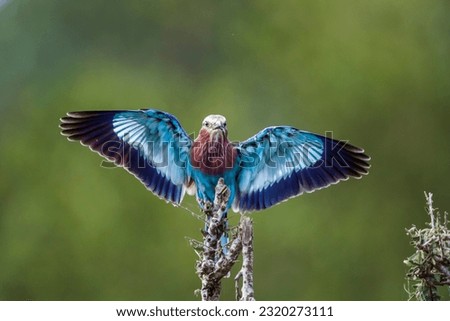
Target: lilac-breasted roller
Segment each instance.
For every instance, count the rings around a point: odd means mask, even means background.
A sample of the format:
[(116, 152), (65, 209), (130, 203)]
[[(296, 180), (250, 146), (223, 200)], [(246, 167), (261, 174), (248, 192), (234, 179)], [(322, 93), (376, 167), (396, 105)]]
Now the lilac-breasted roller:
[(241, 213), (266, 209), (292, 197), (311, 192), (352, 177), (359, 178), (368, 173), (370, 159), (362, 149), (344, 142), (301, 130), (288, 126), (277, 126), (265, 128), (254, 136), (240, 143), (229, 142), (226, 119), (220, 115), (209, 115), (203, 121), (202, 126), (196, 139), (191, 139), (174, 116), (165, 112), (152, 109), (138, 110), (92, 111), (71, 112), (61, 119), (62, 134), (70, 140), (77, 140), (99, 154), (135, 175), (149, 190), (162, 199), (179, 206), (185, 194), (195, 195), (201, 208), (206, 201), (213, 202), (217, 182), (222, 176), (231, 193), (227, 207)]

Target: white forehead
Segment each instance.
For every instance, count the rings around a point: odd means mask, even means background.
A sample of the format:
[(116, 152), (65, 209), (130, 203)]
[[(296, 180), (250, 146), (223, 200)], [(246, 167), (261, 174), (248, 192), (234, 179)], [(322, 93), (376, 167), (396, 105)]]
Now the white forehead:
[(208, 122), (214, 124), (218, 123), (222, 123), (222, 124), (226, 122), (226, 118), (224, 116), (220, 115), (209, 115), (202, 121), (204, 122)]

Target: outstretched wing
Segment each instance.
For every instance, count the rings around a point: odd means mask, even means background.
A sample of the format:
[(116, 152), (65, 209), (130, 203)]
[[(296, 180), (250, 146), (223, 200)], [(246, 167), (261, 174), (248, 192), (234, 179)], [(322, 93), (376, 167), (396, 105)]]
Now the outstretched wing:
[(233, 211), (242, 212), (260, 210), (270, 207), (292, 197), (317, 190), (351, 177), (359, 178), (368, 173), (370, 157), (364, 154), (363, 150), (344, 142), (296, 129), (292, 127), (281, 126), (266, 128), (251, 138), (241, 143), (237, 147), (240, 158), (240, 171), (238, 175), (238, 186), (237, 193), (233, 206)]
[(183, 129), (175, 117), (165, 112), (150, 109), (131, 111), (91, 111), (71, 112), (61, 119), (61, 133), (71, 140), (79, 141), (117, 165), (123, 167), (138, 178), (148, 189), (161, 198), (175, 204), (181, 203), (189, 182), (189, 178), (186, 169), (189, 152), (192, 141)]

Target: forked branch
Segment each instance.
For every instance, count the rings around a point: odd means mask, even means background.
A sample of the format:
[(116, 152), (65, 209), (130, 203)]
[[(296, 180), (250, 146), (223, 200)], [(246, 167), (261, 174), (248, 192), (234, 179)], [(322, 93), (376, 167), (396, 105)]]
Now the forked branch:
[(254, 300), (253, 285), (253, 232), (252, 221), (248, 218), (243, 216), (241, 219), (239, 230), (232, 240), (225, 254), (221, 246), (220, 240), (226, 228), (226, 217), (225, 213), (230, 193), (222, 178), (220, 178), (215, 189), (215, 197), (214, 204), (205, 204), (205, 213), (207, 217), (205, 230), (203, 232), (203, 240), (201, 253), (199, 255), (200, 259), (197, 261), (196, 272), (201, 281), (201, 286), (200, 293), (203, 301), (216, 301), (220, 299), (222, 279), (230, 274), (232, 268), (241, 253), (243, 254), (243, 265), (235, 280), (238, 280), (241, 275), (243, 279), (242, 294), (238, 296), (240, 300)]

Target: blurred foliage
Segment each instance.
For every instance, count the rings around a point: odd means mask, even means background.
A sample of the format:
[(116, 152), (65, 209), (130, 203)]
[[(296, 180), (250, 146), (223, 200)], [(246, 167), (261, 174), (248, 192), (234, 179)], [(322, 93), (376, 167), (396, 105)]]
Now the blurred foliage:
[[(13, 0), (0, 2), (0, 148), (2, 155), (0, 168), (0, 300), (192, 300), (199, 283), (194, 271), (196, 256), (185, 237), (200, 237), (201, 223), (185, 210), (165, 204), (145, 189), (136, 179), (121, 169), (100, 169), (101, 157), (59, 135), (59, 117), (74, 110), (156, 107), (176, 115), (188, 132), (196, 131), (205, 115), (218, 112), (226, 115), (231, 139), (244, 140), (268, 125), (284, 124), (319, 133), (333, 130), (334, 136), (365, 148), (372, 157), (372, 172), (360, 181), (352, 180), (312, 194), (296, 198), (264, 212), (253, 214), (255, 234), (255, 292), (257, 300), (407, 300), (403, 287), (406, 268), (402, 261), (411, 252), (403, 228), (422, 220), (422, 190), (432, 191), (441, 208), (450, 208), (449, 186), (450, 168), (449, 112), (450, 74), (450, 2), (445, 0), (353, 1), (304, 0), (300, 1), (196, 1)], [(233, 300), (233, 281), (225, 282), (223, 299)], [(197, 208), (194, 198), (186, 197), (183, 205), (193, 210)], [(239, 218), (235, 213), (230, 220), (236, 224)]]

